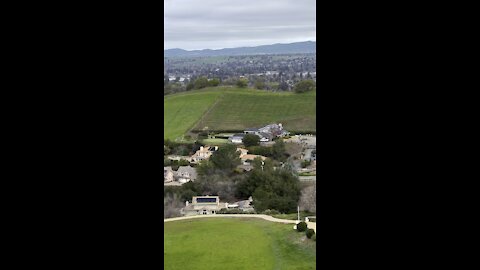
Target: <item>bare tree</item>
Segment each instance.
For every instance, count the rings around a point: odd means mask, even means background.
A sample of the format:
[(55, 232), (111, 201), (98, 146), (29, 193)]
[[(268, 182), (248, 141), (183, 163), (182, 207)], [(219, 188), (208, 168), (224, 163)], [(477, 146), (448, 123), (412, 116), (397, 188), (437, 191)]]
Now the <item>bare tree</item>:
[(169, 218), (176, 217), (180, 216), (180, 212), (181, 208), (183, 208), (185, 204), (181, 201), (178, 195), (176, 194), (170, 195), (172, 194), (166, 194), (168, 195), (164, 197), (164, 218)]
[(300, 199), (299, 205), (301, 210), (305, 210), (312, 213), (316, 213), (316, 183), (312, 184), (314, 185), (308, 187), (303, 190)]

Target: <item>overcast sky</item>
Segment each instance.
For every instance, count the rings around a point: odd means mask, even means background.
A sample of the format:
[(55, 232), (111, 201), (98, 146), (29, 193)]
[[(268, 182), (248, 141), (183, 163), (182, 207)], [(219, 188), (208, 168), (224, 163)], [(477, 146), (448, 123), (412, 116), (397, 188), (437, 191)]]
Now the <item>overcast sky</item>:
[(240, 0), (236, 1), (228, 0), (164, 0), (164, 49), (179, 48), (188, 50), (205, 49), (216, 49), (246, 46), (251, 46), (304, 41), (316, 41), (316, 0)]

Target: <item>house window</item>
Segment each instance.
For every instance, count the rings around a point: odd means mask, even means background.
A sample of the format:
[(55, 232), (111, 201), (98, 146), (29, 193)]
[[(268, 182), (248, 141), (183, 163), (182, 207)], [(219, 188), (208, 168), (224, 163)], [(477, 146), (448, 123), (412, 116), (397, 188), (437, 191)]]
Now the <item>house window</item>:
[(215, 214), (215, 211), (212, 211), (212, 214)]

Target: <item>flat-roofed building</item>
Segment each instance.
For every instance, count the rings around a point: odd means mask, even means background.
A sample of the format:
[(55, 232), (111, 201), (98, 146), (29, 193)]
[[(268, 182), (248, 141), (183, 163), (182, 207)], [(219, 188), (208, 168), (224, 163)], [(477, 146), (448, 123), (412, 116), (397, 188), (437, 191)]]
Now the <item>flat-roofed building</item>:
[(226, 208), (228, 204), (220, 202), (219, 196), (194, 196), (192, 199), (192, 203), (186, 202), (186, 206), (181, 210), (182, 214), (186, 216), (199, 215), (209, 215), (216, 214), (220, 210)]

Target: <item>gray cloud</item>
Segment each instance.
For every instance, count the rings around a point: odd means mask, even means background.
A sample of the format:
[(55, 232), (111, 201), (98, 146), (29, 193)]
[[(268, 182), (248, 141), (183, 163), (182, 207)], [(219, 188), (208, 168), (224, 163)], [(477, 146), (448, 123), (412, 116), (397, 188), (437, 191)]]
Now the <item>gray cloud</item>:
[(221, 0), (164, 0), (164, 28), (164, 43), (165, 49), (174, 48), (180, 48), (189, 50), (196, 49), (215, 49), (244, 46), (254, 46), (268, 44), (315, 40), (316, 30), (316, 5), (315, 0), (241, 0), (237, 1)]

